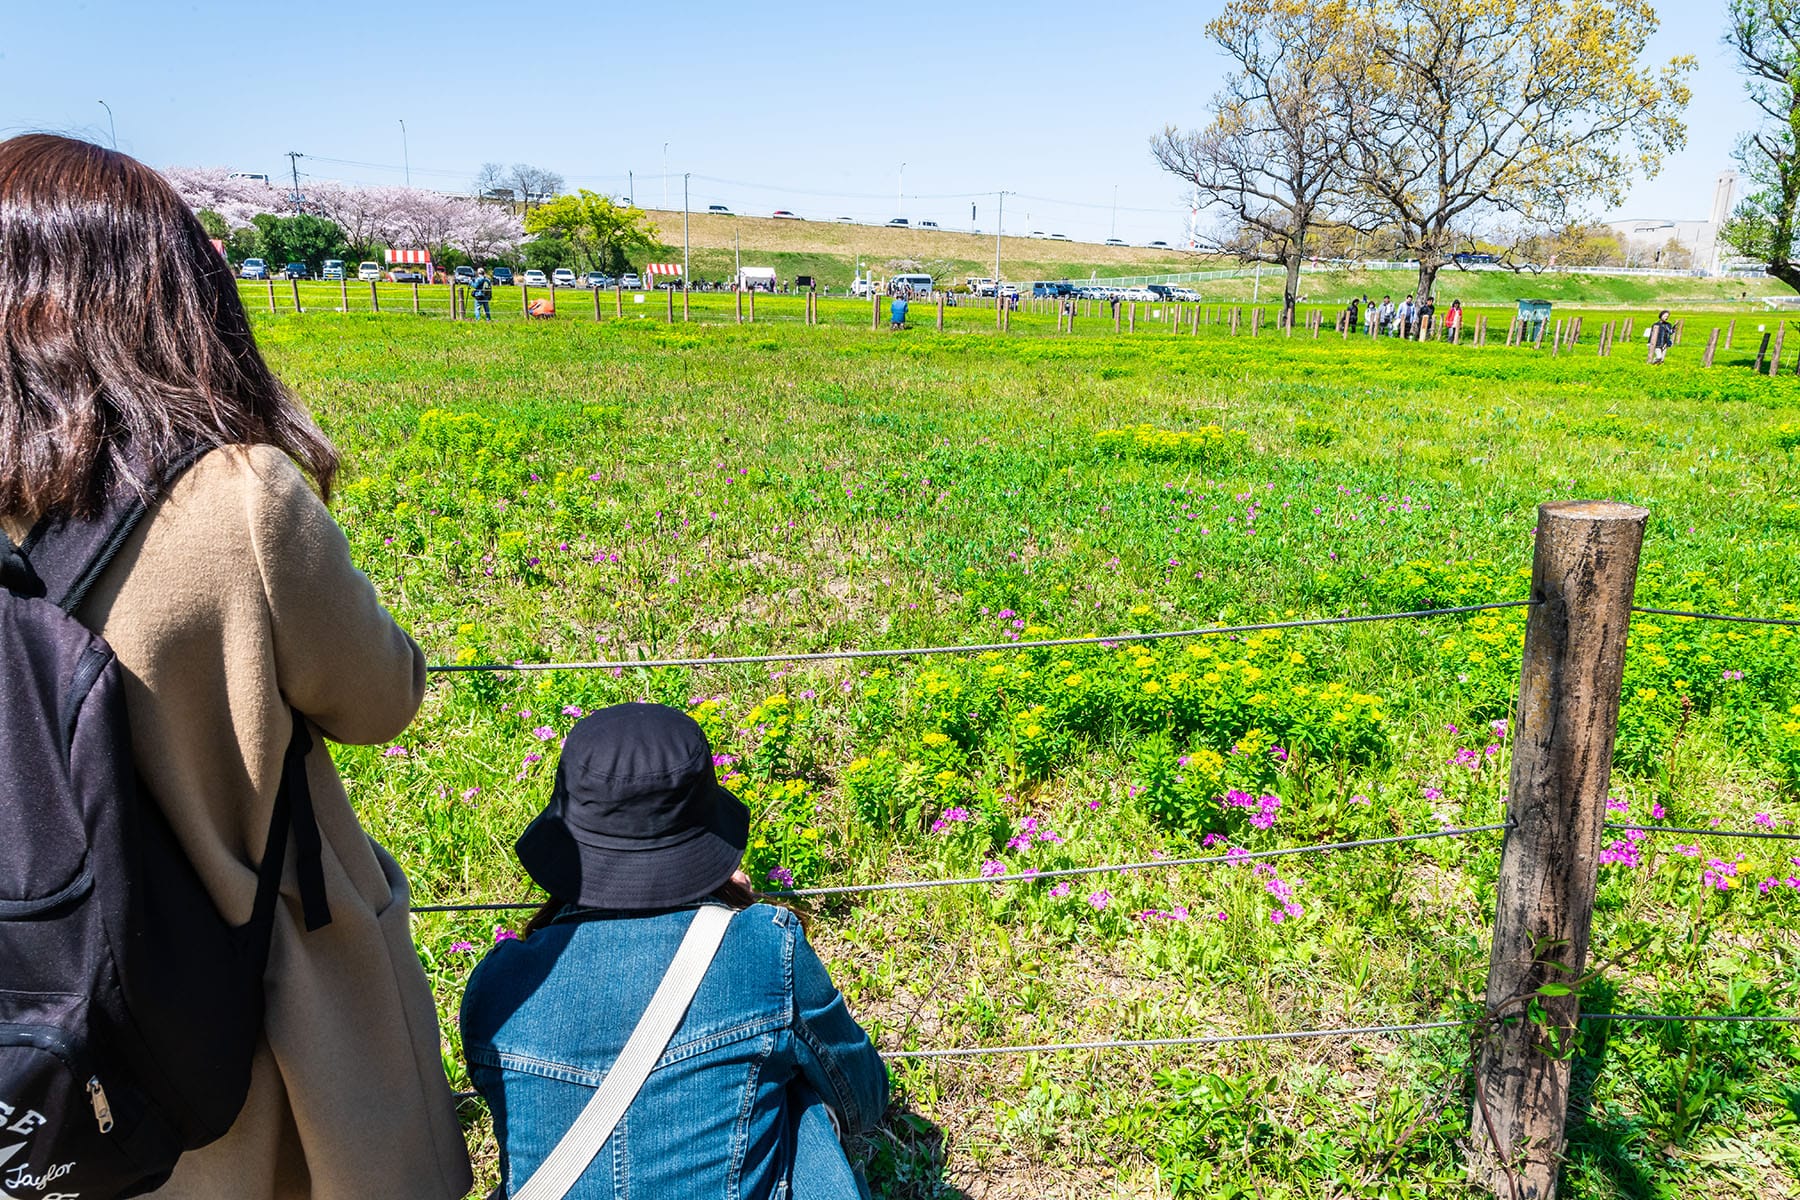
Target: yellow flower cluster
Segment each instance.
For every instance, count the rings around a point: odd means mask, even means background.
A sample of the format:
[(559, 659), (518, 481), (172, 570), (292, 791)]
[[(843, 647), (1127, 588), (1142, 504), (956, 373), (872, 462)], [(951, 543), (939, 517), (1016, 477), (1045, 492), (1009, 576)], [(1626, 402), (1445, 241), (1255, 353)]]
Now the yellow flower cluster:
[(1162, 429), (1148, 424), (1138, 425), (1096, 431), (1093, 436), (1097, 448), (1117, 453), (1130, 453), (1144, 458), (1181, 460), (1213, 457), (1240, 450), (1248, 440), (1244, 431), (1228, 430), (1214, 423), (1185, 430)]

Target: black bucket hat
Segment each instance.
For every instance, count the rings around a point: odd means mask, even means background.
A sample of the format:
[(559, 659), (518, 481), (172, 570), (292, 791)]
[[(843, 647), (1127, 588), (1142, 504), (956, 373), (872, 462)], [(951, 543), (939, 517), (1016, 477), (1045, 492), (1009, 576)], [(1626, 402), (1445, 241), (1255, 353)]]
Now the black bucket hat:
[(749, 815), (744, 803), (718, 783), (709, 743), (695, 720), (675, 709), (658, 704), (627, 703), (596, 711), (577, 723), (564, 742), (550, 803), (516, 841), (517, 856), (532, 878), (555, 898), (587, 906), (620, 909), (654, 909), (688, 904), (712, 893), (736, 872), (747, 843)]

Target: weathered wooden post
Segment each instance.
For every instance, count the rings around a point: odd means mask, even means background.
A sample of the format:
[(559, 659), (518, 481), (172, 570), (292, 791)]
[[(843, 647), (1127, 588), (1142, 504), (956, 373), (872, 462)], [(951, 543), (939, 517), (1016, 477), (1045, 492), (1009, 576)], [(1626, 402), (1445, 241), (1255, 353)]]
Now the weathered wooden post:
[[(530, 318), (530, 306), (529, 285), (521, 284), (521, 308), (522, 316)], [(455, 291), (454, 286), (452, 289), (452, 294), (454, 299)]]
[(871, 289), (871, 330), (878, 330), (880, 322), (880, 296), (878, 292)]
[(1538, 329), (1533, 345), (1534, 350), (1540, 350), (1544, 336), (1548, 328), (1548, 321), (1538, 322)]
[(674, 289), (672, 286), (666, 289), (666, 324), (674, 324)]
[(1729, 321), (1725, 332), (1723, 348), (1727, 350), (1731, 349), (1732, 345), (1732, 341), (1735, 329), (1735, 317)]
[(371, 311), (375, 313), (380, 313), (380, 307), (379, 298), (376, 281), (371, 280), (369, 285), (371, 294)]
[(272, 315), (276, 310), (275, 286), (273, 277), (266, 279), (268, 295), (268, 309)]
[(602, 319), (600, 290), (597, 286), (592, 289), (592, 298), (595, 322), (599, 323)]
[(297, 279), (290, 278), (294, 310), (297, 314), (303, 311)]
[(754, 324), (756, 319), (756, 287), (750, 287), (748, 293), (747, 320), (749, 324)]
[[(1508, 821), (1497, 888), (1494, 938), (1486, 996), (1487, 1017), (1495, 1023), (1480, 1042), (1471, 1125), (1471, 1164), (1477, 1180), (1500, 1200), (1552, 1200), (1563, 1154), (1574, 1037), (1580, 1009), (1579, 978), (1585, 970), (1618, 714), (1626, 640), (1647, 510), (1619, 503), (1573, 501), (1539, 506), (1531, 589), (1507, 803)], [(1527, 1019), (1527, 1005), (1536, 1002), (1542, 1021)]]
[(1674, 331), (1673, 344), (1678, 346), (1682, 343), (1684, 332), (1685, 318), (1675, 320)]
[(1778, 376), (1782, 357), (1786, 323), (1778, 320), (1774, 340), (1770, 356), (1768, 373), (1771, 378)]
[(420, 284), (415, 280), (411, 285), (412, 293), (412, 307), (414, 315), (418, 315), (420, 311)]
[(1556, 357), (1563, 338), (1563, 320), (1558, 318), (1552, 338), (1552, 357)]
[(1765, 364), (1771, 338), (1771, 334), (1765, 331), (1763, 334), (1753, 367), (1754, 373), (1763, 373), (1765, 369)]
[(347, 275), (339, 275), (340, 289), (340, 312), (348, 313)]
[(1624, 340), (1629, 341), (1633, 335), (1635, 317), (1628, 316), (1624, 318), (1622, 334)]
[(1250, 333), (1253, 338), (1259, 336), (1262, 314), (1262, 309), (1258, 306), (1252, 308), (1251, 315), (1251, 324)]
[(615, 283), (615, 318), (622, 318), (623, 314), (623, 290), (622, 283)]
[(1703, 359), (1703, 366), (1710, 369), (1714, 364), (1715, 353), (1720, 339), (1720, 330), (1714, 326), (1709, 336)]
[(741, 325), (744, 321), (743, 288), (740, 286), (734, 289), (735, 312), (736, 322)]
[(1130, 301), (1128, 304), (1128, 313), (1127, 332), (1131, 333), (1135, 333), (1137, 305), (1137, 301)]

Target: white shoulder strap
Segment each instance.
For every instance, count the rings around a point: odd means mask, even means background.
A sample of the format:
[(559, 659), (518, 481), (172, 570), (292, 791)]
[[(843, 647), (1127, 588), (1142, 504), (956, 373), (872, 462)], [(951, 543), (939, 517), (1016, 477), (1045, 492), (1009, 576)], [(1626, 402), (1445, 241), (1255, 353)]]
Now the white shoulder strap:
[(608, 1139), (665, 1050), (690, 1005), (735, 913), (729, 908), (708, 904), (699, 908), (669, 968), (615, 1063), (576, 1120), (532, 1176), (512, 1193), (513, 1200), (563, 1200)]

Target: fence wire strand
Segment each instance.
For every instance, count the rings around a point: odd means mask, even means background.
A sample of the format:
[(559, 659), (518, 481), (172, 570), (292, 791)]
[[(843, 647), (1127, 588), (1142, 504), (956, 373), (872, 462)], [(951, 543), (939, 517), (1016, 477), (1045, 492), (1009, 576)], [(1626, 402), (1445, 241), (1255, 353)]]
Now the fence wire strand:
[[(1052, 879), (1202, 865), (1233, 864), (1279, 857), (1346, 850), (1464, 836), (1508, 829), (1508, 824), (1500, 823), (1384, 837), (1186, 858), (1167, 858), (1138, 862), (1020, 872), (983, 876), (900, 881), (758, 892), (763, 899), (787, 899), (927, 889), (941, 887), (1040, 881)], [(500, 911), (540, 907), (542, 901), (414, 906), (413, 913)]]
[(1655, 833), (1672, 833), (1702, 836), (1755, 839), (1800, 840), (1800, 833), (1665, 826), (1650, 826), (1634, 824), (1609, 823), (1603, 825), (1603, 829), (1615, 831), (1639, 831)]
[(1187, 629), (994, 643), (881, 649), (853, 649), (749, 655), (539, 663), (524, 662), (428, 665), (430, 673), (519, 672), (566, 670), (612, 670), (747, 665), (964, 654), (1093, 645), (1110, 645), (1337, 625), (1417, 619), (1530, 606), (1534, 601), (1521, 600), (1402, 612), (1362, 614)]
[(1697, 612), (1633, 606), (1632, 612), (1653, 615), (1680, 617), (1704, 620), (1795, 627), (1800, 627), (1800, 619), (1776, 618)]

